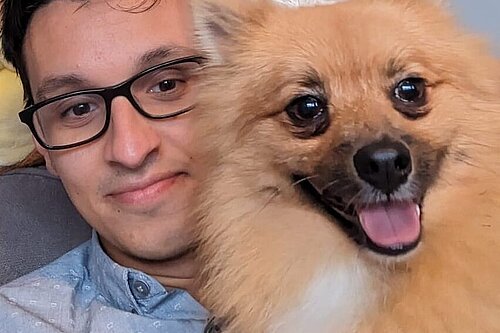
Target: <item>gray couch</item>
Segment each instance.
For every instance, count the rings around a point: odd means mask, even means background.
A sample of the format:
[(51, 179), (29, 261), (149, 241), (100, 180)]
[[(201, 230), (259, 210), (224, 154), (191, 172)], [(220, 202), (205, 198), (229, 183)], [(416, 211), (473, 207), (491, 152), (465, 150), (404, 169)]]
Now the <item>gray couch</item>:
[(28, 168), (17, 170), (0, 176), (0, 285), (7, 283), (50, 262), (90, 238), (91, 230), (70, 202), (59, 180), (55, 177), (49, 174), (45, 168)]

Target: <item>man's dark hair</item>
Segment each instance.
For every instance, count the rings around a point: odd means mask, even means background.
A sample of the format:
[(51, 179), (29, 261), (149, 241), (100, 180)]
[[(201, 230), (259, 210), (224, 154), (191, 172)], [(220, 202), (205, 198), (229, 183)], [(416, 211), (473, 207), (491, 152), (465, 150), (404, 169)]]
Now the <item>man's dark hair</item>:
[[(13, 65), (20, 77), (23, 87), (25, 104), (30, 105), (34, 102), (31, 92), (31, 87), (27, 75), (26, 63), (24, 58), (23, 47), (27, 30), (33, 16), (37, 10), (53, 1), (54, 0), (1, 0), (1, 20), (2, 24), (0, 31), (2, 35), (1, 42), (4, 53), (5, 59)], [(134, 12), (139, 12), (148, 10), (156, 4), (159, 0), (143, 0), (129, 8), (125, 8), (119, 7), (118, 9)], [(90, 0), (69, 0), (67, 1), (81, 2), (83, 7)]]
[(2, 0), (1, 20), (2, 24), (1, 30), (2, 36), (2, 46), (4, 53), (5, 59), (13, 65), (20, 77), (23, 86), (25, 103), (29, 104), (33, 103), (30, 86), (27, 76), (26, 66), (23, 57), (23, 45), (28, 26), (34, 13), (40, 8), (48, 4), (51, 0)]

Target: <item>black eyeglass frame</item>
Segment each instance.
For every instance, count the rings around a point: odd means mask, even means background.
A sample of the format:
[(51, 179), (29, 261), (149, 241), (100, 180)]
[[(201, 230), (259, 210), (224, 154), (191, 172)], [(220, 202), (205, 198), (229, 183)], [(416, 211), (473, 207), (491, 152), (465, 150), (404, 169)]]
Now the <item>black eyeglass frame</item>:
[[(27, 125), (37, 141), (42, 147), (48, 150), (58, 150), (69, 149), (84, 145), (102, 136), (108, 130), (111, 117), (111, 106), (113, 99), (119, 96), (125, 97), (140, 114), (149, 119), (163, 119), (172, 118), (181, 115), (190, 111), (194, 108), (194, 104), (188, 107), (178, 111), (164, 115), (152, 115), (144, 111), (140, 105), (136, 101), (132, 93), (131, 88), (133, 83), (144, 76), (159, 69), (185, 63), (195, 63), (202, 65), (206, 58), (198, 55), (192, 55), (167, 61), (149, 68), (116, 85), (100, 88), (80, 90), (57, 96), (32, 105), (19, 112), (19, 117), (22, 123)], [(71, 144), (58, 146), (54, 146), (46, 144), (37, 133), (34, 123), (33, 118), (36, 111), (49, 104), (67, 98), (87, 94), (93, 94), (101, 96), (105, 102), (106, 118), (103, 127), (99, 132), (90, 138), (82, 141)]]

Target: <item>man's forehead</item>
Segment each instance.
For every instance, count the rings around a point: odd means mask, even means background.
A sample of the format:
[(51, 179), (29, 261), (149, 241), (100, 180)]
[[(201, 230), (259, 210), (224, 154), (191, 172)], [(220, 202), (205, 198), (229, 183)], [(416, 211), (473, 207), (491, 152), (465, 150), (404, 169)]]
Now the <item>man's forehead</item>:
[[(51, 0), (53, 1), (45, 1), (45, 5), (41, 6), (38, 11), (35, 12), (35, 16), (43, 7), (51, 7), (54, 5), (61, 5), (72, 8), (72, 13), (77, 13), (82, 10), (86, 9), (95, 10), (100, 10), (104, 7), (111, 8), (115, 10), (132, 13), (139, 13), (147, 11), (156, 5), (167, 0)], [(178, 1), (176, 0), (168, 0), (169, 1)]]
[[(78, 4), (81, 8), (89, 6), (98, 5), (105, 5), (114, 8), (118, 9), (131, 11), (136, 10), (145, 10), (164, 0), (71, 0), (69, 1)], [(60, 1), (62, 0), (55, 0)]]
[[(142, 1), (114, 1), (92, 0), (82, 8), (83, 1), (56, 0), (40, 10), (33, 18), (25, 42), (26, 65), (34, 96), (45, 95), (53, 96), (65, 92), (58, 88), (61, 84), (53, 85), (54, 81), (65, 83), (68, 80), (60, 80), (68, 77), (79, 78), (78, 83), (88, 82), (84, 85), (70, 88), (82, 88), (114, 85), (148, 67), (173, 58), (193, 54), (192, 23), (189, 7), (184, 0), (159, 1), (157, 5), (149, 10), (130, 13), (125, 6), (140, 3), (147, 4)], [(40, 88), (49, 86), (49, 91)]]

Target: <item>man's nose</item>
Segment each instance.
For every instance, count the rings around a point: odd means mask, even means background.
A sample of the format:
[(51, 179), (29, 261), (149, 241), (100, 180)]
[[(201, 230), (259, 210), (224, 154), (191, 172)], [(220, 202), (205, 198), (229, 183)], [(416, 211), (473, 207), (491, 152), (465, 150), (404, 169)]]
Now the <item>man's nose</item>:
[(110, 123), (107, 135), (108, 139), (106, 150), (106, 157), (109, 162), (113, 162), (121, 165), (129, 169), (134, 169), (142, 166), (150, 155), (157, 153), (161, 143), (161, 136), (155, 127), (151, 126), (153, 120), (147, 119), (138, 112), (125, 97), (117, 97), (112, 102)]

